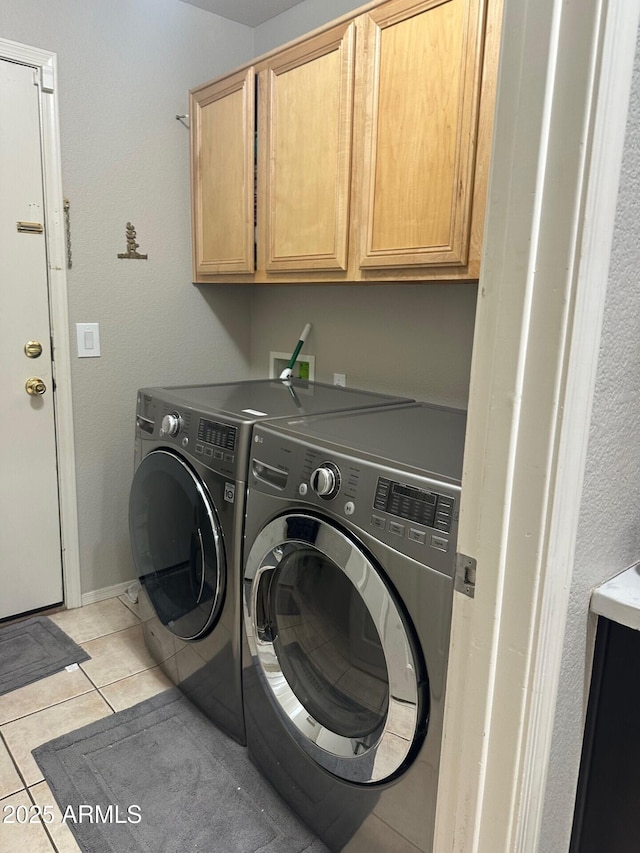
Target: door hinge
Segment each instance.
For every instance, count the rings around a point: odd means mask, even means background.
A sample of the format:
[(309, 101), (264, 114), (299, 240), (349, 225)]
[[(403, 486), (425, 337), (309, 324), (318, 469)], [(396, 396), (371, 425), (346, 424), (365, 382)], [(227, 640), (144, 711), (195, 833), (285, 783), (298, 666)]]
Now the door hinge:
[(50, 336), (51, 358), (51, 367), (52, 385), (52, 389), (55, 393), (56, 387), (56, 370), (54, 350), (54, 337), (52, 333)]
[(42, 92), (52, 93), (54, 90), (54, 70), (52, 66), (48, 65), (42, 65), (40, 68), (39, 82)]
[(464, 594), (471, 598), (475, 597), (476, 573), (476, 569), (477, 563), (475, 558), (466, 555), (459, 552), (456, 555), (456, 565), (454, 581), (454, 586), (455, 590)]

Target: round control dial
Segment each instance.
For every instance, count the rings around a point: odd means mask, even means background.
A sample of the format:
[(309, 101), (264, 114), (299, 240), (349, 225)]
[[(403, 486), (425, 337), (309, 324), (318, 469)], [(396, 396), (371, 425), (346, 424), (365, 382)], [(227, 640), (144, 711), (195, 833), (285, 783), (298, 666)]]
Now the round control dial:
[(323, 498), (328, 499), (335, 497), (339, 493), (341, 482), (341, 476), (340, 471), (334, 463), (328, 461), (323, 463), (313, 471), (310, 480), (311, 487), (316, 494)]
[(160, 435), (177, 436), (182, 426), (182, 419), (178, 413), (172, 413), (164, 416), (161, 423)]

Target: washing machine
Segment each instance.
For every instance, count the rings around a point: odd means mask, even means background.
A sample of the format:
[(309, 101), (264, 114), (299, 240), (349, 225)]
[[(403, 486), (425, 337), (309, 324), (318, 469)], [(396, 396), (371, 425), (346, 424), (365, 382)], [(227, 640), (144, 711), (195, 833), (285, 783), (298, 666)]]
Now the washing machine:
[(246, 482), (252, 424), (271, 418), (398, 404), (402, 398), (300, 380), (256, 380), (236, 383), (141, 389), (137, 397), (135, 451), (135, 470), (130, 494), (129, 517), (131, 548), (141, 586), (140, 607), (146, 644), (164, 671), (207, 716), (242, 744), (245, 739), (241, 682), (241, 564)]
[(250, 757), (299, 816), (334, 850), (368, 853), (432, 852), (450, 627), (466, 414), (462, 411), (425, 404), (256, 424), (252, 445), (245, 529), (243, 676), (247, 741)]

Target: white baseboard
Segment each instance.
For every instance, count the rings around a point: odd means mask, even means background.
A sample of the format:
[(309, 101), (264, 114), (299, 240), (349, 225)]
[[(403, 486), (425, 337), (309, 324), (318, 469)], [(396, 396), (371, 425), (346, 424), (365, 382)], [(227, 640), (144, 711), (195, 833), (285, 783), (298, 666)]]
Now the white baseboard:
[(83, 606), (111, 598), (119, 596), (125, 593), (130, 586), (137, 580), (133, 577), (132, 579), (118, 584), (82, 594), (81, 599), (81, 606)]

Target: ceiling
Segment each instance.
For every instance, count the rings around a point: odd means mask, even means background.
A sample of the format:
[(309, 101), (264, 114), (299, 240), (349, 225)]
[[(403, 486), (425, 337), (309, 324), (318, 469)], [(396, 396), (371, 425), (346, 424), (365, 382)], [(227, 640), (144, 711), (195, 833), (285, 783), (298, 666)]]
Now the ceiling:
[(302, 0), (182, 0), (182, 1), (251, 27), (255, 27), (298, 4)]

